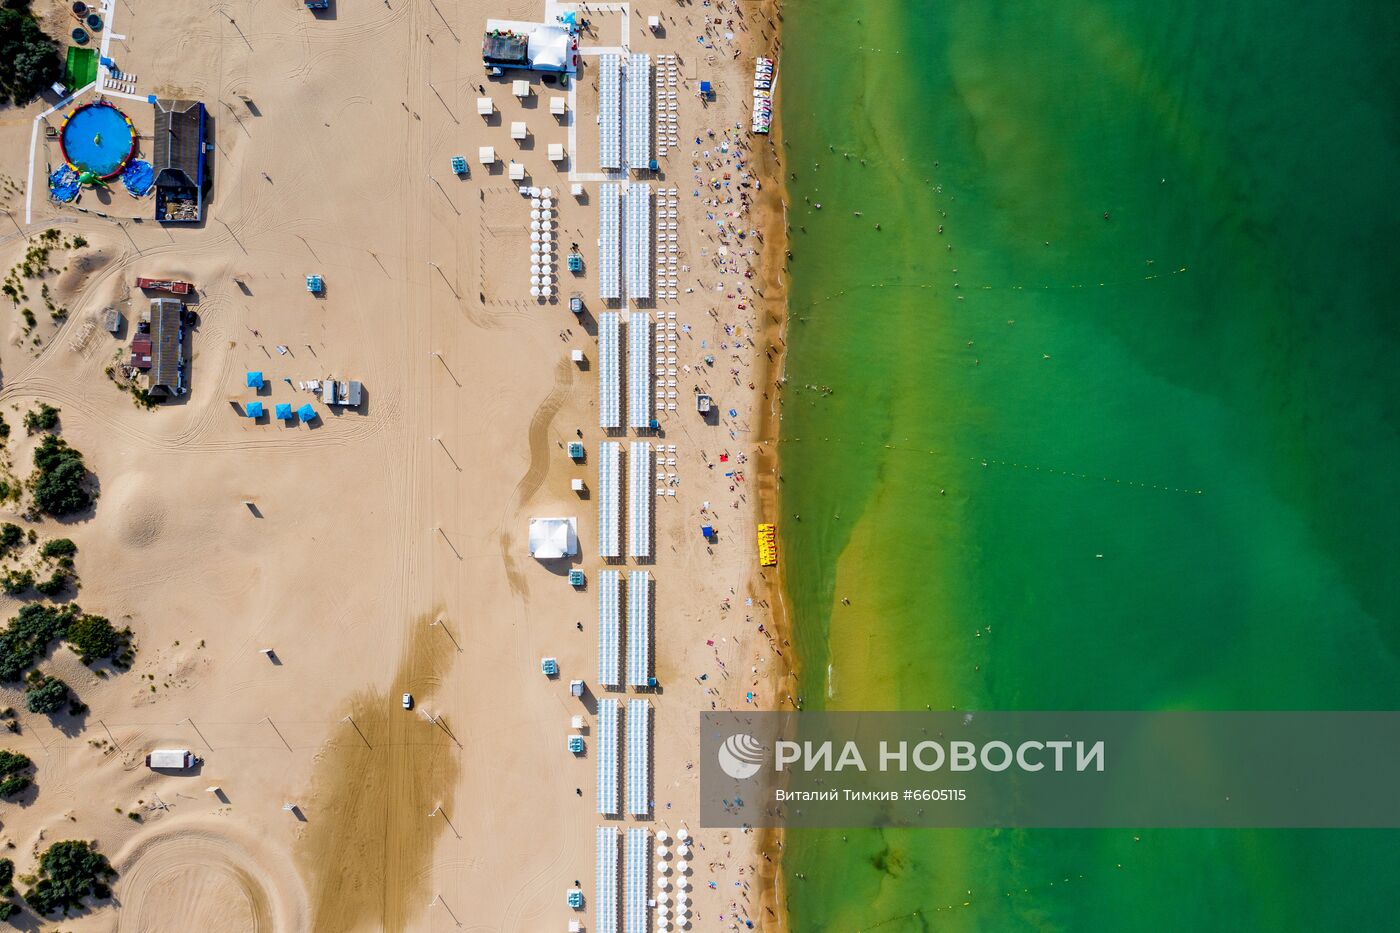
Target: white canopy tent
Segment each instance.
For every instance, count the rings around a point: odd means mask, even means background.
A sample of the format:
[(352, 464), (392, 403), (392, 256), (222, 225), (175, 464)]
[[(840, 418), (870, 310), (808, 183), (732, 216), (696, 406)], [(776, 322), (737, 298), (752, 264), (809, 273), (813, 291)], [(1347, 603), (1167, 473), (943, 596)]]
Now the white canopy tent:
[(577, 555), (578, 545), (576, 529), (576, 518), (552, 517), (549, 518), (531, 518), (529, 526), (529, 545), (531, 556), (543, 560), (555, 559)]

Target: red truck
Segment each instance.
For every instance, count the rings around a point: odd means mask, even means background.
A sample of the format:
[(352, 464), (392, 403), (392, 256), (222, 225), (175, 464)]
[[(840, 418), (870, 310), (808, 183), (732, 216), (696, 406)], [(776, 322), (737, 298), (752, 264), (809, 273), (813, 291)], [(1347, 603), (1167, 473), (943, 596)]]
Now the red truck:
[(192, 288), (191, 283), (175, 280), (166, 280), (137, 277), (136, 282), (137, 287), (144, 290), (159, 291), (177, 295), (188, 295)]

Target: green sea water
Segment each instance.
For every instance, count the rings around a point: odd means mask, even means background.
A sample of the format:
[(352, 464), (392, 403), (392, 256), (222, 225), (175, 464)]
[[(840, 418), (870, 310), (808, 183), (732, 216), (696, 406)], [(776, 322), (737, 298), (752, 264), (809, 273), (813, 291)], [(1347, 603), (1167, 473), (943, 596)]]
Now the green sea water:
[[(1352, 0), (1331, 3), (923, 0), (788, 0), (779, 93), (786, 143), (791, 232), (789, 362), (781, 442), (782, 541), (807, 707), (837, 709), (1400, 709), (1400, 165), (1400, 5)], [(1400, 928), (1400, 833), (1387, 831), (873, 831), (789, 833), (785, 864), (794, 930), (1364, 930)]]

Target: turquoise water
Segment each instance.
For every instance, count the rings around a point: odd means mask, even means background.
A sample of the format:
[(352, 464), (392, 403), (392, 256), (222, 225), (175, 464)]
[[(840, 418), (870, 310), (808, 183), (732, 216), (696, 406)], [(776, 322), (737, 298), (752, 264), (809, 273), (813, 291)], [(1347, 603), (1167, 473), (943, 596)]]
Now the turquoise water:
[(111, 106), (87, 105), (77, 110), (63, 128), (63, 145), (70, 161), (80, 169), (90, 171), (100, 176), (110, 175), (118, 171), (131, 152), (135, 136), (132, 128), (122, 113)]
[[(1388, 51), (1400, 32), (1395, 5), (1352, 1), (1298, 8), (1267, 4), (893, 2), (797, 0), (787, 3), (779, 97), (786, 141), (792, 248), (789, 386), (782, 425), (782, 533), (807, 705), (841, 709), (1400, 708), (1400, 411), (1396, 278), (1400, 69)], [(868, 831), (789, 834), (787, 863), (794, 930), (1391, 928), (1400, 840), (1397, 832)]]

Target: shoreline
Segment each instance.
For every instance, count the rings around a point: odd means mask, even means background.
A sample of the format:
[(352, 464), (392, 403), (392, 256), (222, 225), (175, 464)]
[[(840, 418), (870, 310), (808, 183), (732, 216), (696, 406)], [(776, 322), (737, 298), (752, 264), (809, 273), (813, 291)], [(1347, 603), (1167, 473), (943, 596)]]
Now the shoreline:
[[(780, 515), (778, 444), (781, 422), (783, 372), (786, 360), (787, 290), (786, 188), (782, 169), (781, 146), (782, 134), (781, 105), (776, 103), (769, 134), (750, 149), (754, 175), (762, 184), (751, 209), (752, 225), (761, 232), (763, 247), (758, 257), (762, 291), (757, 302), (765, 319), (761, 334), (765, 347), (760, 396), (754, 399), (758, 417), (755, 462), (757, 520), (777, 521)], [(786, 590), (785, 560), (780, 549), (778, 565), (769, 572), (760, 567), (756, 574), (768, 596), (773, 649), (778, 659), (770, 667), (768, 681), (776, 710), (796, 695), (799, 669), (792, 647), (793, 622), (789, 614)], [(780, 829), (755, 830), (755, 849), (762, 862), (756, 864), (758, 894), (757, 909), (766, 929), (786, 931), (789, 927), (781, 868), (784, 854), (784, 832)], [(761, 53), (777, 60), (776, 78), (781, 78), (781, 3), (777, 0), (762, 0), (751, 17), (761, 20), (750, 33), (744, 63)], [(772, 24), (771, 37), (762, 27)]]

